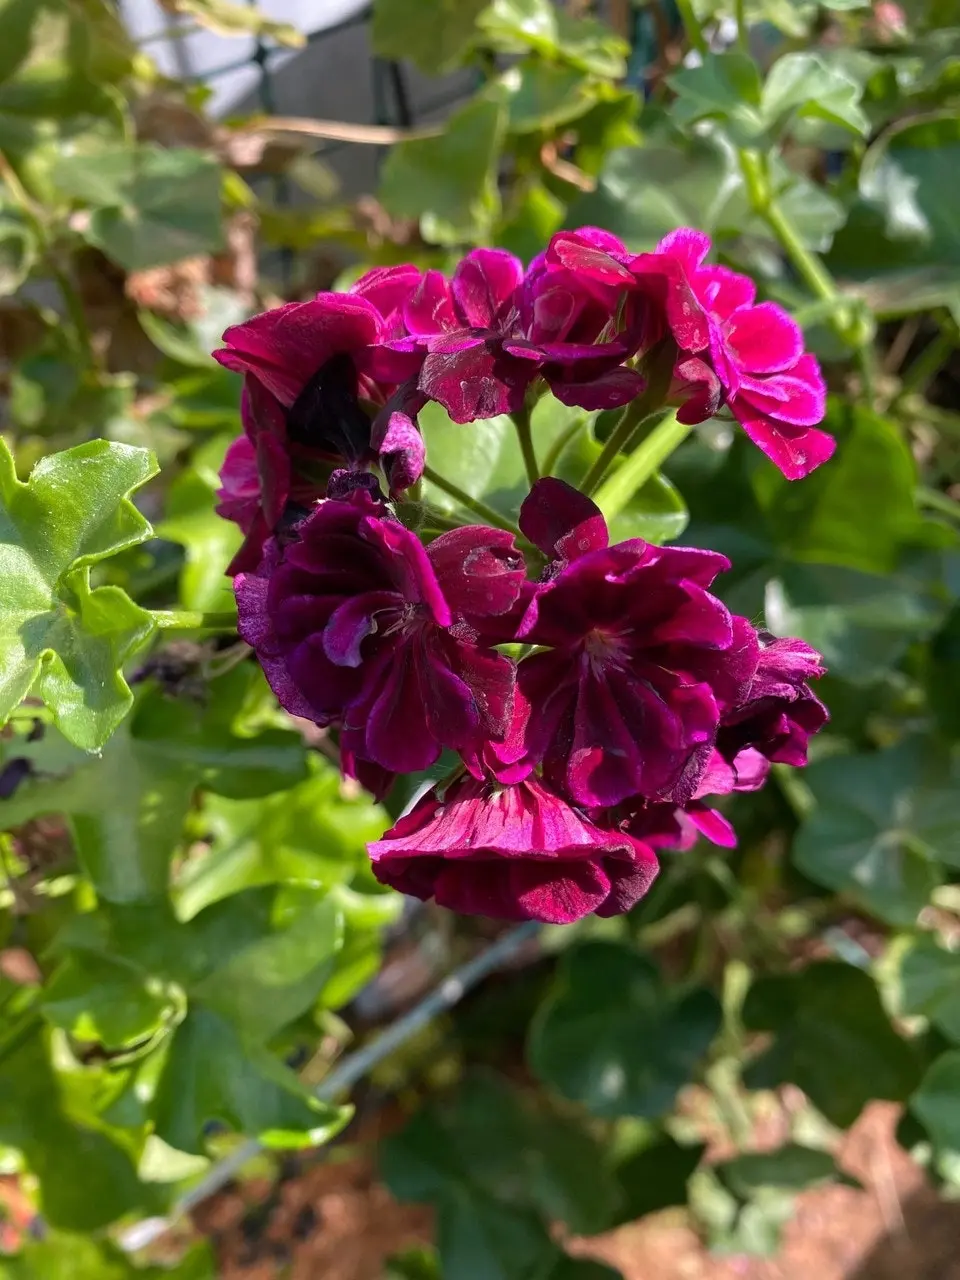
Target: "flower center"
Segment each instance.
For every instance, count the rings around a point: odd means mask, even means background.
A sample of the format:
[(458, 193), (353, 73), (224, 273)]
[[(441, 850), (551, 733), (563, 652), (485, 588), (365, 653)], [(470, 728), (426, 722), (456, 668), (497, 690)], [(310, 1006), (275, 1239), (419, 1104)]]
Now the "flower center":
[(425, 607), (418, 603), (406, 603), (403, 607), (396, 610), (390, 610), (388, 614), (390, 620), (382, 630), (384, 637), (399, 634), (403, 639), (407, 639), (417, 630), (429, 621)]
[(594, 628), (585, 635), (583, 642), (583, 654), (595, 674), (605, 665), (620, 665), (627, 646), (622, 635), (602, 628)]

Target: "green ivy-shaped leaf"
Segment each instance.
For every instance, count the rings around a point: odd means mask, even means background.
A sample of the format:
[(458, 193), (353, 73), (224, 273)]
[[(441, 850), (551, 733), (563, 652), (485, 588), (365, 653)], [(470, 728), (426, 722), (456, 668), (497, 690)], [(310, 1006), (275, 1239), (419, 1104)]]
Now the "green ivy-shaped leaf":
[(426, 74), (442, 74), (458, 66), (476, 38), (476, 19), (487, 4), (487, 0), (375, 0), (371, 33), (374, 51), (382, 58), (410, 60)]
[(632, 1116), (656, 1118), (670, 1109), (678, 1091), (692, 1080), (721, 1024), (721, 1012), (716, 998), (703, 987), (686, 992), (668, 991), (656, 967), (646, 957), (618, 944), (594, 942), (572, 949), (562, 957), (553, 991), (541, 1007), (532, 1027), (527, 1051), (531, 1067), (542, 1081), (601, 1117)]
[(198, 785), (229, 795), (261, 795), (293, 786), (306, 775), (303, 739), (293, 731), (273, 729), (251, 736), (237, 733), (230, 719), (233, 698), (242, 697), (252, 672), (236, 669), (208, 685), (208, 706), (166, 697), (154, 688), (144, 691), (134, 712), (97, 758), (59, 751), (55, 735), (17, 749), (33, 764), (34, 774), (5, 805), (0, 821), (11, 828), (42, 814), (63, 813), (69, 817), (80, 860), (101, 898), (120, 903), (145, 902), (166, 896), (170, 859), (182, 837), (184, 819)]
[(872, 1098), (902, 1101), (916, 1084), (918, 1065), (912, 1046), (897, 1034), (884, 1010), (875, 984), (870, 975), (846, 963), (828, 961), (816, 963), (797, 973), (760, 978), (749, 990), (743, 1007), (743, 1020), (747, 1030), (773, 1033), (773, 1041), (747, 1070), (746, 1079), (751, 1088), (774, 1088), (789, 1081), (799, 1086), (834, 1125), (849, 1127)]
[(41, 459), (25, 484), (17, 479), (9, 448), (0, 440), (0, 720), (4, 720), (32, 688), (52, 707), (58, 726), (73, 743), (89, 751), (101, 747), (129, 709), (133, 698), (120, 670), (125, 660), (148, 638), (154, 627), (152, 617), (115, 586), (90, 588), (90, 566), (149, 537), (150, 527), (127, 496), (157, 472), (155, 461), (149, 451), (99, 440)]
[(816, 763), (803, 776), (818, 805), (804, 822), (794, 843), (793, 861), (810, 878), (834, 890), (844, 892), (879, 917), (893, 924), (912, 925), (942, 877), (937, 862), (960, 866), (960, 795), (957, 784), (958, 770), (946, 755), (934, 752), (921, 740), (911, 740), (873, 755), (839, 756)]

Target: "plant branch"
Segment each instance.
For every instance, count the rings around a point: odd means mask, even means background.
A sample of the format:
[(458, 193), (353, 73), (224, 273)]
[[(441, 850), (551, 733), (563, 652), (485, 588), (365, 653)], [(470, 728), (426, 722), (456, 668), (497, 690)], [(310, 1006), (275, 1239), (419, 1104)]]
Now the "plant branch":
[(645, 484), (691, 432), (692, 425), (679, 423), (675, 413), (670, 413), (657, 424), (625, 460), (604, 482), (596, 491), (594, 499), (608, 521), (613, 519), (623, 508), (633, 495)]

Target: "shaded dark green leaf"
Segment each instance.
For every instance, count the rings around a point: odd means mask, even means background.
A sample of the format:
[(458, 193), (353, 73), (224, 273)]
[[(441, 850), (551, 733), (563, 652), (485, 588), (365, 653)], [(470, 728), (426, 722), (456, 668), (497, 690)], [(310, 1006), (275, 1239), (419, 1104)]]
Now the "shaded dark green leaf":
[(585, 944), (562, 955), (555, 987), (540, 1010), (531, 1031), (528, 1049), (530, 1065), (542, 1081), (598, 1115), (610, 1117), (628, 1115), (656, 1118), (669, 1110), (679, 1090), (694, 1078), (721, 1023), (720, 1007), (714, 996), (704, 989), (669, 991), (652, 962), (624, 947), (599, 942)]
[(833, 1124), (848, 1128), (871, 1098), (904, 1100), (917, 1083), (918, 1063), (911, 1046), (897, 1034), (885, 1013), (874, 980), (862, 970), (840, 962), (819, 962), (793, 974), (761, 978), (749, 990), (742, 1010), (746, 1029), (773, 1033), (773, 1042), (747, 1070), (745, 1078), (751, 1088), (774, 1088), (788, 1081), (798, 1085)]

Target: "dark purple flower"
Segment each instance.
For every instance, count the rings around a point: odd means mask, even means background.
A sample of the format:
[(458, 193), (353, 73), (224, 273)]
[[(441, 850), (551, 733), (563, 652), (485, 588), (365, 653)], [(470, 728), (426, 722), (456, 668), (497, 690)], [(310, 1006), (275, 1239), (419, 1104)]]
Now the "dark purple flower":
[(544, 377), (559, 400), (589, 408), (608, 408), (626, 403), (643, 389), (643, 380), (632, 370), (620, 367), (630, 352), (629, 340), (618, 329), (617, 288), (582, 280), (575, 273), (539, 259), (525, 275), (520, 261), (504, 250), (477, 249), (464, 257), (449, 283), (437, 272), (429, 272), (404, 307), (405, 325), (427, 349), (418, 384), (427, 397), (442, 404), (454, 421), (465, 422), (520, 410), (528, 386), (538, 375)]
[[(570, 528), (564, 535), (562, 517), (551, 527), (544, 517), (542, 481), (521, 508), (520, 528), (550, 556), (559, 548), (566, 558), (549, 570), (519, 627), (518, 638), (545, 648), (519, 663), (516, 711), (527, 759), (543, 762), (544, 775), (579, 803), (591, 808), (611, 806), (637, 795), (683, 801), (690, 799), (705, 765), (723, 712), (739, 704), (757, 666), (757, 641), (750, 624), (736, 618), (707, 590), (718, 572), (730, 566), (723, 555), (689, 548), (655, 547), (637, 539), (607, 547), (599, 511), (573, 490), (566, 497)], [(560, 482), (552, 480), (549, 492), (561, 496)]]
[(796, 638), (774, 639), (769, 633), (759, 632), (760, 652), (756, 672), (739, 703), (723, 714), (715, 743), (692, 799), (682, 806), (646, 801), (628, 802), (625, 829), (654, 848), (689, 849), (700, 834), (724, 848), (736, 845), (736, 833), (727, 819), (704, 801), (708, 796), (759, 790), (766, 781), (772, 761), (798, 766), (806, 764), (809, 738), (828, 721), (826, 709), (805, 682), (824, 673), (822, 658), (811, 647)]
[(292, 446), (288, 443), (286, 418), (278, 400), (255, 378), (247, 374), (241, 398), (241, 419), (245, 433), (229, 446), (220, 473), (221, 487), (218, 493), (218, 514), (237, 523), (245, 535), (244, 541), (226, 570), (230, 576), (255, 569), (260, 560), (266, 539), (277, 529), (290, 504), (300, 512), (310, 508), (324, 494), (324, 476), (329, 471), (330, 457), (317, 451)]
[(651, 847), (623, 832), (604, 830), (591, 822), (535, 777), (508, 787), (463, 775), (439, 794), (435, 787), (382, 838), (368, 846), (377, 880), (421, 900), (435, 899), (439, 905), (461, 913), (510, 920), (534, 919), (557, 924), (570, 923), (592, 913), (606, 917), (626, 912), (647, 892), (659, 868)]
[(282, 547), (269, 541), (260, 570), (236, 579), (241, 635), (252, 645), (282, 706), (321, 725), (342, 724), (341, 743), (354, 761), (368, 761), (392, 772), (411, 772), (430, 766), (444, 747), (468, 750), (506, 731), (513, 696), (514, 664), (478, 641), (466, 618), (510, 610), (526, 573), (510, 533), (481, 526), (466, 527), (438, 537), (427, 549), (364, 488), (357, 488), (341, 500), (326, 500), (296, 528), (296, 541)]
[[(736, 705), (724, 713), (717, 739), (717, 752), (734, 772), (735, 781), (730, 789), (751, 790), (761, 785), (769, 762), (800, 766), (806, 765), (809, 740), (829, 720), (827, 710), (806, 681), (824, 675), (825, 669), (821, 655), (800, 639), (777, 638), (762, 630), (758, 635), (760, 650), (756, 671), (750, 685)], [(712, 791), (718, 793), (721, 787), (713, 784)]]

